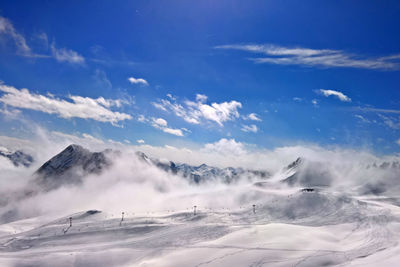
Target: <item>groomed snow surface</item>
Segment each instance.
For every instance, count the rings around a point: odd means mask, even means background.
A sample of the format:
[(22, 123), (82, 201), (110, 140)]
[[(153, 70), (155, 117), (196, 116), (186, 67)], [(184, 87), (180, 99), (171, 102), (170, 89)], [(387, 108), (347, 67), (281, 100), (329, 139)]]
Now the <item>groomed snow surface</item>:
[[(139, 213), (125, 209), (123, 222), (121, 212), (113, 214), (102, 211), (90, 210), (55, 218), (50, 216), (42, 216), (0, 225), (0, 266), (172, 266), (330, 266), (400, 266), (400, 248), (398, 243), (400, 239), (400, 208), (392, 203), (396, 200), (381, 198), (357, 198), (323, 189), (303, 191), (299, 188), (270, 190), (268, 185), (249, 185), (247, 189), (248, 200), (246, 205), (230, 208), (220, 206), (216, 207), (197, 206), (195, 215), (191, 202), (185, 210), (150, 211)], [(254, 214), (252, 200), (257, 201)], [(228, 194), (233, 193), (227, 190), (219, 194)], [(73, 223), (70, 228), (70, 216)]]

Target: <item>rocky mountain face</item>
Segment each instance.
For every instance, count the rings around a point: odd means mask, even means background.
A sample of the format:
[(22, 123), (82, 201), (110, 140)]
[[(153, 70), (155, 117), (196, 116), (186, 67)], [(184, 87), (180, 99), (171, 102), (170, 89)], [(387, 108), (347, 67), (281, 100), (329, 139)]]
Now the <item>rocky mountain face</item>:
[(12, 152), (6, 149), (0, 149), (0, 157), (4, 157), (8, 159), (12, 162), (14, 166), (19, 167), (19, 166), (30, 167), (34, 160), (32, 156), (24, 152), (19, 150)]
[(92, 152), (78, 145), (73, 144), (69, 146), (61, 152), (42, 165), (35, 173), (36, 178), (35, 182), (47, 190), (53, 189), (65, 184), (77, 184), (81, 183), (84, 176), (92, 173), (99, 174), (106, 168), (110, 166), (112, 163), (107, 156), (110, 153), (114, 153), (110, 150), (106, 150), (101, 152)]

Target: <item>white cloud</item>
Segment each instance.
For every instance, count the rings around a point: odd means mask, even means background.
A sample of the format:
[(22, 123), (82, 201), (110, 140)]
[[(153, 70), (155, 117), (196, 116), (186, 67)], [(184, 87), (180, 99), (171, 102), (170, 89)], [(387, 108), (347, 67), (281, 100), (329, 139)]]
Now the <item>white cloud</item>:
[(266, 63), (284, 65), (299, 65), (310, 66), (333, 67), (346, 67), (370, 69), (398, 69), (400, 65), (398, 61), (400, 59), (400, 55), (394, 55), (382, 57), (370, 58), (360, 56), (346, 53), (340, 50), (324, 49), (314, 49), (297, 47), (292, 48), (268, 44), (264, 45), (251, 45), (225, 45), (214, 47), (218, 49), (230, 49), (239, 50), (267, 55), (266, 57), (250, 58), (256, 63)]
[(196, 96), (196, 101), (185, 101), (185, 106), (175, 102), (171, 102), (170, 100), (164, 99), (159, 100), (159, 102), (152, 102), (153, 106), (161, 110), (165, 111), (169, 111), (173, 112), (177, 116), (183, 118), (187, 122), (193, 124), (200, 124), (202, 119), (215, 122), (222, 127), (224, 122), (233, 120), (239, 118), (239, 114), (238, 109), (242, 107), (241, 103), (233, 100), (229, 102), (215, 103), (215, 102), (210, 105), (206, 104), (207, 96), (198, 94)]
[(315, 106), (313, 107), (318, 107), (318, 101), (315, 99), (314, 99), (310, 102)]
[(128, 80), (131, 84), (137, 84), (148, 85), (148, 83), (145, 79), (141, 78), (139, 78), (129, 77)]
[(298, 97), (293, 97), (293, 101), (297, 102), (301, 102), (304, 100), (302, 98)]
[(386, 113), (396, 114), (400, 114), (400, 110), (390, 109), (375, 108), (371, 107), (358, 107), (357, 109), (361, 111), (368, 112)]
[(167, 121), (161, 118), (152, 118), (152, 124), (151, 124), (154, 128), (159, 129), (167, 133), (178, 136), (184, 136), (182, 131), (181, 129), (177, 129), (169, 128), (168, 125)]
[[(65, 62), (73, 64), (85, 64), (85, 58), (81, 55), (74, 51), (70, 49), (64, 48), (57, 48), (54, 41), (51, 45), (50, 48), (51, 55), (47, 54), (35, 54), (32, 50), (28, 45), (24, 36), (16, 30), (11, 22), (6, 18), (0, 16), (0, 36), (6, 36), (11, 38), (15, 44), (17, 50), (17, 54), (25, 57), (40, 58), (49, 58), (53, 57), (59, 62)], [(46, 33), (42, 32), (42, 33), (34, 35), (34, 39), (39, 40), (46, 50), (48, 50), (48, 37)]]
[(386, 116), (379, 114), (378, 115), (388, 127), (395, 130), (399, 130), (400, 128), (400, 118), (395, 118)]
[(253, 125), (242, 125), (244, 126), (240, 129), (245, 132), (250, 132), (257, 133), (258, 131), (258, 129), (256, 125), (252, 124)]
[(50, 114), (55, 114), (62, 118), (68, 119), (73, 118), (91, 119), (102, 122), (109, 122), (115, 126), (120, 121), (132, 119), (131, 115), (110, 110), (109, 108), (114, 106), (118, 107), (127, 102), (118, 99), (114, 100), (101, 97), (95, 99), (87, 97), (77, 96), (69, 96), (68, 98), (72, 100), (72, 102), (50, 96), (31, 93), (28, 89), (21, 89), (19, 90), (11, 86), (0, 84), (0, 91), (5, 92), (0, 98), (0, 102), (6, 105), (21, 109), (27, 109), (39, 111)]
[(20, 115), (21, 111), (17, 109), (10, 109), (6, 106), (2, 109), (0, 109), (0, 113), (2, 113), (3, 114), (5, 118), (10, 119), (15, 119)]
[(1, 17), (0, 18), (0, 35), (5, 35), (11, 37), (11, 38), (14, 42), (17, 49), (17, 52), (21, 55), (23, 55), (28, 56), (32, 54), (30, 47), (28, 46), (24, 37), (24, 36), (17, 32), (12, 24), (7, 18)]
[(83, 56), (72, 50), (64, 48), (57, 48), (56, 49), (55, 44), (54, 41), (51, 45), (51, 52), (54, 58), (59, 62), (66, 62), (72, 64), (84, 64), (85, 60)]
[(332, 96), (333, 96), (337, 97), (340, 101), (347, 102), (351, 102), (351, 99), (347, 96), (342, 93), (343, 92), (333, 90), (319, 89), (321, 90), (317, 90), (316, 92), (321, 94), (327, 97)]
[(104, 70), (96, 69), (95, 72), (94, 76), (93, 74), (93, 78), (95, 81), (97, 86), (107, 89), (111, 89), (112, 88), (112, 84), (108, 78)]
[(212, 103), (211, 106), (206, 104), (201, 104), (197, 103), (198, 111), (199, 109), (201, 113), (204, 118), (209, 120), (214, 121), (221, 126), (223, 126), (223, 122), (227, 121), (232, 120), (239, 117), (239, 113), (237, 110), (242, 107), (242, 103), (235, 101), (229, 101), (231, 102), (216, 103)]
[(167, 125), (167, 121), (161, 118), (157, 118), (156, 120), (154, 117), (153, 121), (156, 126), (157, 124), (157, 127), (166, 127)]
[(256, 113), (251, 113), (247, 116), (243, 117), (244, 120), (249, 120), (258, 121), (262, 121), (261, 118), (260, 119)]
[(208, 97), (206, 95), (202, 94), (196, 94), (196, 101), (201, 102), (202, 102), (202, 103), (207, 101)]
[(218, 141), (214, 143), (212, 143), (206, 144), (202, 150), (203, 152), (212, 153), (216, 153), (224, 155), (235, 155), (237, 156), (246, 154), (246, 150), (244, 145), (240, 142), (236, 142), (235, 139), (229, 139), (223, 138)]
[(140, 122), (144, 123), (144, 121), (145, 123), (147, 119), (146, 118), (144, 115), (139, 115), (137, 120)]
[(144, 144), (146, 142), (142, 139), (137, 140), (135, 141), (140, 144)]
[(96, 138), (95, 137), (91, 135), (86, 133), (82, 133), (83, 138), (90, 140), (91, 142), (95, 142), (100, 144), (104, 144), (104, 141), (102, 139)]
[(166, 133), (167, 133), (178, 136), (184, 136), (182, 130), (180, 129), (174, 129), (166, 127), (166, 128), (161, 129)]
[(357, 118), (362, 122), (367, 123), (371, 123), (371, 121), (370, 121), (363, 116), (358, 114), (357, 114), (353, 116)]

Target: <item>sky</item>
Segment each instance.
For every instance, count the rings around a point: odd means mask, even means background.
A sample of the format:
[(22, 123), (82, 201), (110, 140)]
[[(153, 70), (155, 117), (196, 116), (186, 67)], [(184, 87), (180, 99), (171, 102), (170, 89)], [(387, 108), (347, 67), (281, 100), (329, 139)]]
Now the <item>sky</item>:
[(180, 148), (203, 149), (214, 143), (213, 149), (230, 146), (236, 151), (243, 145), (264, 149), (309, 144), (327, 148), (336, 147), (355, 150), (366, 150), (381, 154), (395, 154), (400, 152), (400, 31), (400, 3), (395, 1), (198, 1), (12, 1), (0, 2), (0, 136), (29, 139), (38, 127), (57, 134), (128, 145), (171, 146)]

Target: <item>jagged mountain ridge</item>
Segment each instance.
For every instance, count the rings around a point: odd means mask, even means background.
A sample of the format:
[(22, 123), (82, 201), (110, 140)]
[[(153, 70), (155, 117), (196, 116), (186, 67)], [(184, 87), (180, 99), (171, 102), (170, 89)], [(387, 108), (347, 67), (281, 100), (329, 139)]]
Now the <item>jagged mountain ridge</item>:
[(236, 168), (230, 167), (222, 168), (206, 165), (208, 164), (202, 164), (198, 166), (194, 166), (184, 163), (176, 163), (172, 161), (167, 162), (163, 162), (157, 159), (150, 158), (142, 152), (137, 152), (138, 157), (148, 163), (154, 165), (163, 170), (183, 177), (187, 179), (191, 182), (196, 184), (209, 181), (215, 180), (219, 180), (225, 183), (231, 183), (236, 181), (242, 177), (250, 177), (267, 178), (271, 175), (267, 171), (251, 170), (240, 168)]
[(92, 152), (78, 145), (72, 144), (45, 163), (35, 172), (36, 177), (36, 182), (47, 189), (53, 189), (58, 187), (63, 184), (75, 184), (80, 183), (85, 175), (94, 173), (98, 175), (101, 171), (108, 167), (113, 163), (107, 158), (107, 154), (112, 152), (111, 150), (107, 150), (100, 152)]
[(14, 166), (19, 167), (19, 166), (30, 167), (34, 160), (32, 156), (20, 150), (15, 150), (17, 151), (12, 152), (4, 148), (0, 148), (0, 156), (8, 159), (12, 162)]
[[(110, 150), (110, 149), (100, 152), (92, 152), (76, 144), (72, 144), (45, 163), (35, 172), (36, 177), (36, 183), (49, 190), (56, 188), (63, 184), (76, 184), (80, 183), (85, 175), (94, 173), (99, 174), (105, 169), (111, 166), (112, 162), (107, 155), (114, 153), (119, 154), (119, 151)], [(235, 181), (244, 176), (251, 177), (267, 178), (270, 174), (265, 171), (248, 170), (241, 168), (235, 168), (229, 167), (225, 168), (221, 168), (210, 166), (203, 164), (199, 166), (192, 166), (184, 163), (180, 164), (172, 162), (163, 162), (157, 159), (150, 158), (142, 152), (136, 152), (138, 158), (163, 170), (183, 177), (194, 183), (201, 183), (207, 181), (215, 180), (219, 179), (226, 183), (230, 183)]]

